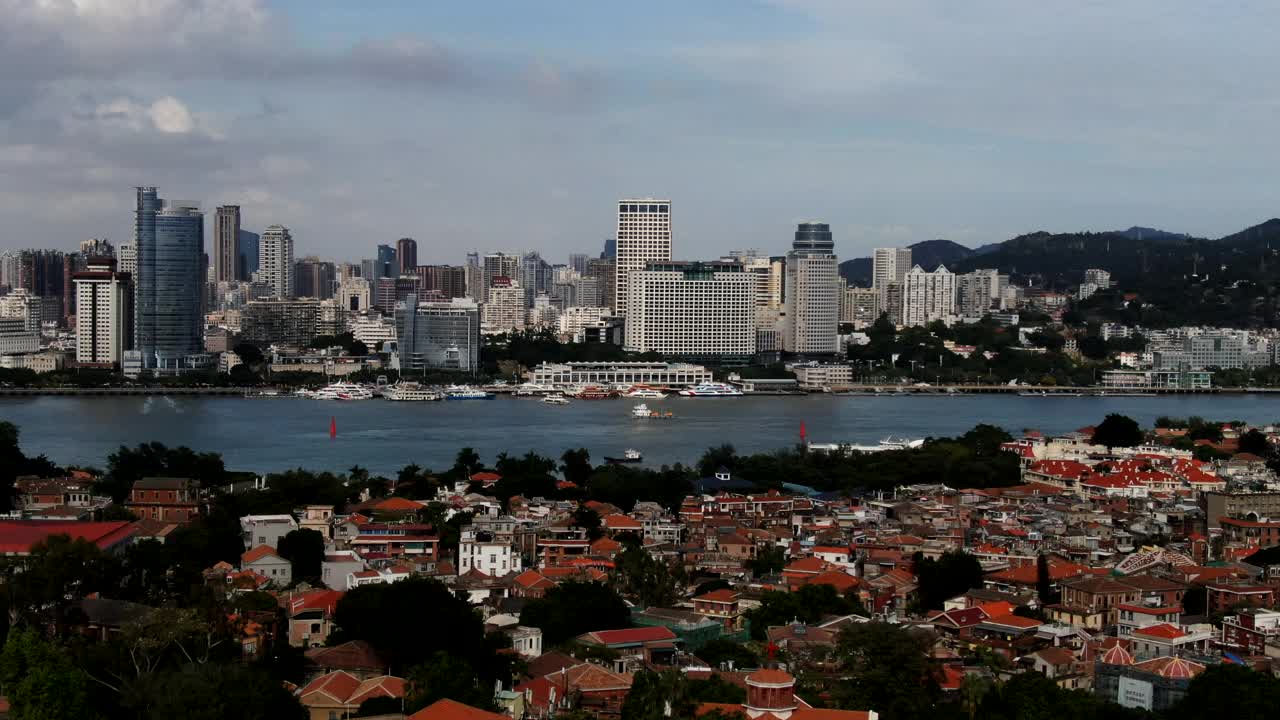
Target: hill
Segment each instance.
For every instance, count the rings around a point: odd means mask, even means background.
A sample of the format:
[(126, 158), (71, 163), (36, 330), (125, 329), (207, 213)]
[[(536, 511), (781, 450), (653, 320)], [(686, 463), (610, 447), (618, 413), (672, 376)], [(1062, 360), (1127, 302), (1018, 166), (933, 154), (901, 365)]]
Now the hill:
[[(947, 239), (934, 239), (915, 243), (908, 246), (912, 251), (913, 264), (917, 264), (927, 270), (933, 270), (939, 265), (946, 265), (948, 268), (973, 256), (975, 251)], [(839, 267), (840, 274), (849, 284), (864, 287), (870, 286), (872, 271), (872, 257), (850, 259), (841, 263)]]

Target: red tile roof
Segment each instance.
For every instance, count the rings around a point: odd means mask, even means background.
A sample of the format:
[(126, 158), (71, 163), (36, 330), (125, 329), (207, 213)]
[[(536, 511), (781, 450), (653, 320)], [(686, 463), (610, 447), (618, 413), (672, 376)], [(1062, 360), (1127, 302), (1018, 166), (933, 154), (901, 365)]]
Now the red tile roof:
[(109, 549), (130, 539), (134, 531), (132, 523), (127, 521), (97, 522), (72, 522), (64, 521), (15, 520), (0, 522), (0, 555), (29, 555), (32, 547), (56, 535), (66, 535), (73, 539), (82, 539), (104, 550)]
[(448, 699), (441, 699), (427, 707), (409, 716), (406, 720), (511, 720), (505, 715), (486, 711)]
[(604, 645), (617, 645), (674, 640), (678, 638), (669, 628), (661, 626), (650, 627), (595, 631), (585, 634), (583, 638)]
[(251, 564), (265, 557), (280, 557), (273, 547), (266, 545), (259, 545), (241, 555), (241, 566)]
[(727, 589), (719, 589), (695, 597), (694, 600), (699, 600), (708, 602), (729, 603), (736, 602), (740, 596), (737, 592)]
[(372, 509), (382, 512), (413, 512), (423, 508), (425, 504), (402, 497), (393, 496), (384, 499), (372, 505)]
[(849, 588), (855, 587), (861, 584), (860, 580), (844, 572), (833, 570), (818, 574), (807, 580), (804, 584), (809, 585), (830, 585), (835, 588), (838, 593), (842, 593)]
[(1116, 644), (1107, 650), (1100, 659), (1101, 663), (1113, 665), (1133, 665), (1134, 659), (1127, 649), (1120, 644)]
[(1006, 627), (1011, 627), (1026, 630), (1041, 626), (1043, 622), (1031, 618), (1027, 618), (1011, 614), (994, 616), (985, 622)]
[(1177, 657), (1162, 657), (1136, 664), (1133, 668), (1171, 679), (1191, 679), (1205, 671), (1207, 666)]
[(771, 685), (792, 684), (795, 682), (795, 678), (787, 672), (773, 668), (763, 668), (752, 673), (746, 676), (747, 683), (752, 684), (766, 684)]
[(1152, 625), (1133, 630), (1133, 635), (1141, 635), (1149, 637), (1170, 640), (1184, 637), (1188, 634), (1178, 627), (1168, 623), (1159, 623), (1161, 624)]

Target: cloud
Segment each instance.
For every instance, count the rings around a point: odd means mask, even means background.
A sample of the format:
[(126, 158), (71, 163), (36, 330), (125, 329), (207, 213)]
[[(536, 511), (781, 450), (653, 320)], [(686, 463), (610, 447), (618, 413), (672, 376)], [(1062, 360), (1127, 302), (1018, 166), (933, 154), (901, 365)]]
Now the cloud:
[(123, 127), (136, 132), (152, 130), (168, 134), (187, 134), (196, 130), (196, 123), (193, 115), (184, 103), (171, 96), (164, 96), (148, 104), (140, 103), (128, 98), (120, 98), (98, 105), (94, 112), (94, 116), (101, 121)]

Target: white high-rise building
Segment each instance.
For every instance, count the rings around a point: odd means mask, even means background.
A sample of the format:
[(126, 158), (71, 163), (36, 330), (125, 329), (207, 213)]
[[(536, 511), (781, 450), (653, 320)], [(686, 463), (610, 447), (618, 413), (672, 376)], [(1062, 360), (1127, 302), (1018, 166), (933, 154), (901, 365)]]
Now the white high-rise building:
[(847, 287), (843, 290), (841, 310), (841, 322), (854, 325), (858, 330), (873, 324), (879, 317), (881, 313), (881, 293), (875, 289), (855, 287)]
[(902, 283), (905, 275), (912, 267), (912, 252), (910, 248), (875, 248), (873, 255), (872, 288), (883, 291), (888, 284), (894, 282)]
[(129, 348), (131, 339), (132, 299), (131, 276), (114, 271), (115, 261), (111, 259), (90, 261), (85, 271), (72, 274), (77, 301), (76, 332), (76, 361), (79, 366), (115, 367), (120, 365), (124, 351)]
[(941, 265), (932, 272), (927, 272), (917, 265), (905, 274), (902, 286), (903, 301), (902, 324), (906, 326), (923, 326), (935, 321), (952, 322), (956, 314), (956, 276)]
[(282, 298), (292, 298), (294, 291), (294, 244), (290, 231), (286, 227), (279, 225), (271, 225), (261, 234), (259, 246), (259, 271), (257, 279), (268, 284), (275, 296)]
[(135, 242), (129, 241), (120, 244), (117, 248), (117, 271), (123, 273), (129, 274), (131, 278), (136, 277), (137, 269), (137, 247)]
[(372, 289), (370, 282), (362, 277), (345, 277), (338, 286), (337, 296), (345, 310), (355, 313), (367, 312), (371, 309)]
[(628, 277), (630, 273), (646, 269), (647, 263), (670, 261), (672, 255), (671, 204), (670, 200), (643, 199), (623, 199), (618, 202), (617, 221), (615, 276), (615, 313), (620, 316), (626, 316), (629, 294)]
[(723, 260), (733, 262), (741, 262), (745, 271), (754, 275), (756, 280), (756, 306), (761, 307), (778, 307), (782, 304), (783, 260), (763, 255), (757, 250), (736, 250), (730, 252)]
[(841, 298), (837, 257), (833, 254), (834, 244), (829, 227), (826, 223), (801, 223), (797, 228), (792, 250), (786, 255), (785, 272), (785, 296), (786, 332), (784, 336), (784, 349), (789, 352), (809, 354), (836, 354), (839, 349), (839, 315)]
[(752, 274), (745, 272), (740, 263), (712, 262), (651, 262), (646, 269), (633, 271), (629, 277), (627, 302), (629, 310), (625, 325), (624, 349), (634, 352), (654, 352), (670, 356), (694, 358), (746, 358), (756, 353), (755, 310), (756, 281)]
[(958, 313), (967, 316), (982, 316), (995, 307), (999, 307), (1003, 289), (1007, 284), (1007, 276), (1001, 276), (997, 269), (980, 269), (956, 276)]
[(524, 289), (510, 277), (494, 276), (491, 281), (487, 299), (482, 308), (483, 322), (483, 331), (490, 333), (499, 333), (524, 329), (526, 321)]

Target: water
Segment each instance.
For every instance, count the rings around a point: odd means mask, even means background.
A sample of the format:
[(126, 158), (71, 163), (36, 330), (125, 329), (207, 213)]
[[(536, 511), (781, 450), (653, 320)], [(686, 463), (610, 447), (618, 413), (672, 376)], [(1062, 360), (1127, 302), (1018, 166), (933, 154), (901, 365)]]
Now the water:
[[(914, 437), (956, 435), (981, 422), (999, 425), (1016, 434), (1028, 427), (1055, 434), (1099, 422), (1107, 413), (1120, 412), (1149, 427), (1156, 417), (1197, 415), (1214, 419), (1269, 423), (1280, 420), (1280, 396), (1251, 395), (1207, 396), (1033, 398), (999, 395), (961, 396), (831, 396), (645, 400), (652, 409), (675, 412), (675, 420), (633, 420), (629, 415), (634, 400), (576, 401), (567, 406), (554, 406), (523, 398), (425, 403), (341, 402), (294, 399), (255, 400), (226, 397), (175, 398), (29, 397), (0, 399), (0, 418), (19, 425), (23, 450), (30, 455), (44, 453), (57, 463), (103, 466), (107, 455), (119, 446), (149, 441), (222, 453), (229, 468), (263, 472), (297, 467), (341, 471), (357, 464), (379, 473), (391, 473), (411, 462), (435, 470), (450, 466), (459, 447), (474, 446), (487, 463), (500, 451), (519, 455), (531, 450), (557, 458), (566, 448), (587, 447), (595, 461), (633, 447), (643, 452), (646, 465), (696, 461), (707, 447), (729, 442), (741, 452), (767, 451), (794, 444), (803, 420), (811, 442), (874, 443), (888, 435)], [(338, 437), (331, 440), (328, 435), (330, 416), (336, 417)]]

